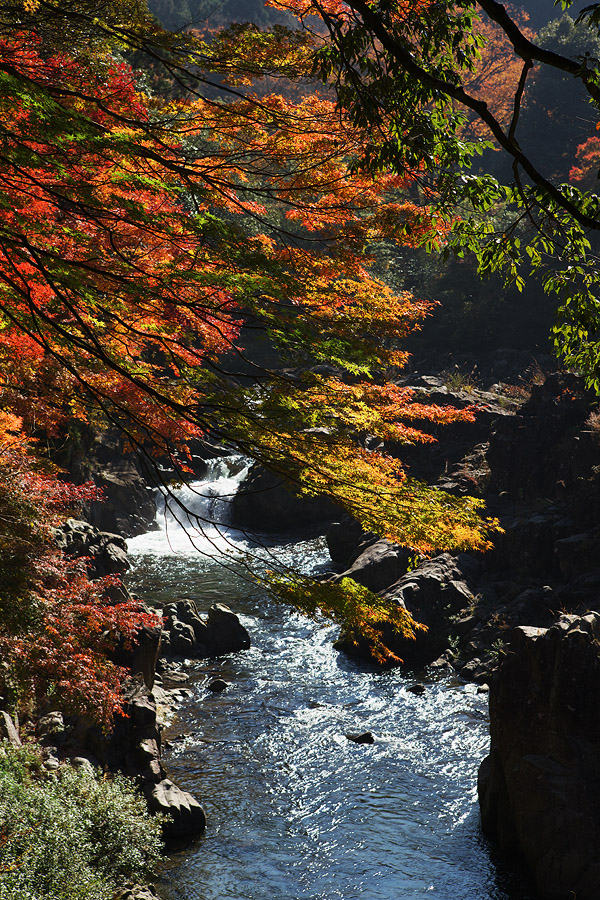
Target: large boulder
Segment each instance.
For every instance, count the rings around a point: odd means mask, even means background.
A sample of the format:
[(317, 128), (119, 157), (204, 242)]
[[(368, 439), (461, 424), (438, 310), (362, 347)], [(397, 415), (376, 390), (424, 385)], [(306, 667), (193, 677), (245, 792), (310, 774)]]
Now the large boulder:
[(153, 785), (146, 786), (144, 791), (150, 812), (163, 815), (163, 834), (168, 839), (176, 840), (191, 837), (204, 831), (206, 824), (206, 817), (203, 809), (196, 799), (188, 792), (181, 789), (169, 779), (165, 778)]
[(411, 556), (411, 552), (397, 544), (391, 543), (384, 539), (372, 541), (365, 540), (366, 546), (359, 551), (358, 555), (347, 569), (334, 578), (337, 582), (343, 578), (348, 577), (374, 592), (383, 591), (395, 582), (406, 573)]
[(282, 476), (266, 470), (260, 464), (254, 463), (241, 484), (232, 502), (232, 524), (239, 529), (270, 534), (292, 532), (331, 521), (339, 515), (339, 510), (328, 498), (299, 496), (294, 491), (294, 485)]
[(65, 554), (77, 558), (85, 557), (89, 577), (93, 579), (109, 575), (121, 575), (131, 567), (127, 557), (127, 547), (125, 539), (119, 535), (100, 531), (95, 527), (87, 522), (71, 518), (54, 529), (54, 538), (56, 543)]
[(211, 606), (208, 612), (203, 640), (198, 643), (206, 648), (207, 655), (217, 656), (227, 653), (250, 649), (250, 637), (247, 631), (241, 624), (238, 617), (225, 604), (217, 603)]
[(206, 619), (201, 618), (193, 600), (183, 599), (169, 604), (163, 610), (164, 620), (163, 654), (170, 655), (203, 658), (213, 657), (248, 649), (250, 645), (250, 637), (247, 631), (241, 624), (238, 617), (224, 604), (218, 603), (211, 606)]
[(600, 895), (600, 779), (600, 613), (593, 612), (581, 617), (566, 615), (550, 628), (517, 627), (509, 648), (490, 690), (491, 749), (479, 772), (479, 794), (484, 832), (510, 853), (520, 852), (531, 870), (542, 900), (596, 900)]
[[(451, 625), (451, 618), (475, 603), (475, 583), (481, 567), (479, 562), (465, 553), (454, 557), (449, 554), (443, 554), (423, 563), (414, 570), (405, 574), (386, 590), (380, 593), (385, 598), (408, 610), (416, 621), (426, 626), (426, 630), (418, 630), (413, 641), (385, 626), (381, 629), (383, 643), (406, 664), (415, 667), (424, 666), (434, 661), (447, 649)], [(372, 658), (370, 642), (363, 635), (345, 630), (341, 635), (335, 646), (351, 655)]]

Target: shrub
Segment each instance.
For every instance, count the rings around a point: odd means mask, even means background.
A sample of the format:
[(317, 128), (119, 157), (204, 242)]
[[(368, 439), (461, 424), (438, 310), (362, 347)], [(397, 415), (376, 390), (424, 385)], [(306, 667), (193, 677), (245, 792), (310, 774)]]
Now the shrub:
[(149, 816), (143, 798), (137, 794), (131, 780), (121, 776), (108, 779), (88, 771), (62, 767), (56, 775), (43, 775), (37, 754), (30, 749), (16, 750), (5, 744), (0, 747), (0, 900), (112, 900), (116, 889), (128, 882), (151, 877), (161, 849), (160, 822)]
[(34, 456), (31, 443), (22, 431), (20, 419), (0, 412), (0, 654), (3, 664), (0, 674), (0, 693), (6, 705), (26, 713), (47, 702), (72, 712), (85, 713), (110, 730), (114, 713), (121, 709), (122, 683), (126, 672), (112, 663), (108, 657), (120, 641), (131, 641), (144, 624), (155, 625), (155, 617), (146, 615), (137, 602), (112, 604), (107, 589), (114, 579), (88, 580), (83, 560), (70, 560), (56, 546), (52, 531), (73, 504), (97, 495), (94, 486), (75, 486), (61, 482), (56, 472), (44, 471), (41, 461)]

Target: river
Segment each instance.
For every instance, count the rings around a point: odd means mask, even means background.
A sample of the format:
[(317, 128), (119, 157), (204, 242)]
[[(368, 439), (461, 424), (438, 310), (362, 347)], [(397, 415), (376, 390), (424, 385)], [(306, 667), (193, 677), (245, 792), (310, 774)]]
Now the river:
[[(312, 571), (324, 566), (328, 559), (323, 539), (287, 542), (266, 548), (250, 546), (244, 536), (216, 523), (227, 521), (227, 504), (245, 471), (243, 459), (215, 462), (206, 480), (179, 496), (202, 519), (203, 531), (191, 543), (184, 514), (159, 515), (160, 529), (128, 542), (133, 566), (129, 584), (140, 594), (161, 605), (175, 597), (192, 597), (202, 612), (217, 600), (230, 605), (253, 637), (250, 651), (189, 665), (191, 695), (178, 712), (171, 734), (185, 734), (164, 757), (177, 782), (200, 798), (209, 819), (206, 835), (193, 846), (172, 856), (164, 867), (159, 891), (166, 900), (448, 900), (532, 900), (534, 895), (522, 876), (495, 861), (479, 828), (475, 773), (487, 749), (487, 699), (474, 686), (446, 676), (425, 679), (426, 691), (418, 697), (408, 689), (415, 679), (397, 670), (382, 672), (349, 660), (331, 647), (337, 629), (324, 621), (311, 621), (275, 603), (245, 575), (243, 551), (253, 553), (264, 567), (284, 561)], [(217, 674), (231, 684), (222, 694), (211, 694), (206, 683)], [(344, 735), (368, 731), (374, 735), (374, 744), (355, 744)]]

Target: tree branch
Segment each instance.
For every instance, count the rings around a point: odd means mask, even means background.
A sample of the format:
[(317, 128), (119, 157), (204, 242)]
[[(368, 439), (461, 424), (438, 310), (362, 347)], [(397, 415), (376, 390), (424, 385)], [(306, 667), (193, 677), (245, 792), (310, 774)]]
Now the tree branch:
[(526, 62), (539, 62), (578, 78), (582, 81), (591, 97), (600, 104), (600, 88), (592, 79), (589, 72), (579, 63), (553, 51), (540, 47), (527, 39), (514, 21), (508, 14), (505, 7), (494, 0), (477, 0), (478, 4), (492, 20), (496, 22), (508, 37), (512, 44), (516, 54)]
[(468, 94), (461, 85), (456, 85), (428, 72), (393, 35), (367, 3), (362, 0), (349, 0), (351, 7), (360, 14), (366, 26), (391, 56), (397, 60), (405, 71), (424, 85), (474, 111), (480, 119), (484, 121), (499, 144), (521, 167), (534, 184), (544, 189), (548, 196), (585, 228), (600, 231), (600, 219), (592, 218), (585, 214), (560, 191), (557, 187), (544, 177), (527, 156), (523, 153), (516, 140), (505, 133), (500, 124), (490, 111), (486, 103)]

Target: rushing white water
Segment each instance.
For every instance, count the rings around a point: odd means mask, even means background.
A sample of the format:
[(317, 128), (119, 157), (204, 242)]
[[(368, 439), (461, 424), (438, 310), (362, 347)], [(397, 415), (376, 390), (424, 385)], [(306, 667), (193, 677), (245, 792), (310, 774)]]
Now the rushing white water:
[(216, 557), (243, 552), (246, 546), (245, 536), (230, 527), (231, 514), (230, 507), (233, 498), (249, 469), (250, 461), (242, 456), (231, 456), (208, 460), (206, 477), (170, 491), (160, 490), (156, 491), (157, 520), (158, 529), (132, 538), (128, 542), (128, 553), (135, 555), (169, 556), (178, 555)]
[[(423, 676), (427, 692), (418, 698), (409, 691), (406, 672), (382, 672), (348, 659), (333, 649), (336, 628), (324, 621), (310, 621), (273, 602), (257, 584), (244, 578), (237, 558), (246, 547), (243, 535), (228, 528), (228, 505), (245, 473), (245, 459), (214, 460), (205, 480), (180, 490), (175, 511), (163, 508), (158, 518), (160, 529), (129, 541), (133, 567), (129, 583), (136, 592), (161, 606), (177, 595), (193, 598), (201, 612), (217, 601), (226, 601), (239, 615), (253, 638), (251, 650), (214, 660), (202, 660), (189, 664), (191, 695), (182, 706), (170, 737), (185, 734), (166, 756), (170, 770), (184, 788), (191, 789), (206, 807), (208, 823), (205, 839), (165, 862), (160, 893), (167, 900), (450, 900), (532, 900), (533, 894), (521, 875), (496, 864), (480, 832), (476, 796), (476, 773), (488, 746), (486, 696), (456, 679)], [(309, 572), (326, 563), (323, 540), (315, 539), (259, 549), (253, 564), (269, 567), (267, 555)], [(366, 730), (376, 735), (373, 745), (356, 745), (345, 734)], [(223, 694), (212, 694), (206, 684), (218, 674), (231, 684)], [(184, 525), (195, 531), (190, 541)]]

